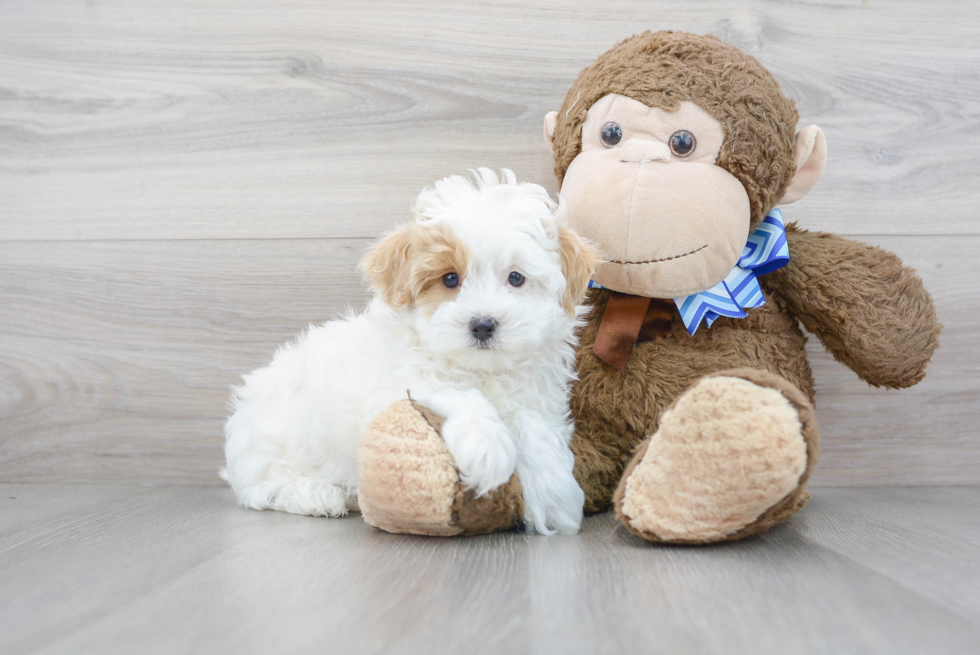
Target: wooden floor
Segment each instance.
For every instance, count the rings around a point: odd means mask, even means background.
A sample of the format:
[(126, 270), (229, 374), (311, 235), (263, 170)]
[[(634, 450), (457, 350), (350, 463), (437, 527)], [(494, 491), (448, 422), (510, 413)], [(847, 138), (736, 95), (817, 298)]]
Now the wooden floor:
[(752, 540), (707, 548), (653, 546), (634, 538), (605, 514), (587, 520), (581, 535), (550, 538), (513, 533), (445, 540), (391, 535), (369, 528), (356, 513), (344, 519), (319, 519), (237, 508), (228, 488), (185, 486), (145, 487), (101, 485), (0, 484), (0, 653), (427, 653), (715, 653), (727, 655), (742, 653), (976, 653), (980, 638), (980, 487), (846, 489), (820, 489), (809, 507), (781, 527)]

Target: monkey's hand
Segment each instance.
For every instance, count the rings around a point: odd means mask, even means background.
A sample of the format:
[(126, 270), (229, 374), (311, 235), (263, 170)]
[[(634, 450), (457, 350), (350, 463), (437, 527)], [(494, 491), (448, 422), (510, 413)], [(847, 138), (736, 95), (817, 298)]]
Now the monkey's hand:
[(895, 255), (887, 251), (828, 233), (808, 232), (791, 224), (786, 227), (791, 260), (787, 266), (760, 278), (761, 282), (784, 300), (790, 312), (812, 333), (816, 335), (835, 358), (855, 371), (859, 377), (874, 386), (901, 388), (912, 386), (925, 376), (925, 368), (938, 344), (940, 329), (930, 294), (924, 289), (921, 279)]

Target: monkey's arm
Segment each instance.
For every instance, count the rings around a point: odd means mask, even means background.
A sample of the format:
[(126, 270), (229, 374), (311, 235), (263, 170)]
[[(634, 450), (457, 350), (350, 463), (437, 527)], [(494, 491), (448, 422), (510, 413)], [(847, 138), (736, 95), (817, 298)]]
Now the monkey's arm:
[(901, 388), (912, 386), (925, 376), (924, 370), (938, 344), (940, 330), (932, 300), (918, 276), (893, 253), (832, 234), (806, 231), (791, 224), (786, 227), (791, 260), (787, 266), (760, 278), (763, 283), (784, 299), (790, 312), (812, 333), (816, 335), (835, 358), (855, 371), (859, 377), (874, 386)]

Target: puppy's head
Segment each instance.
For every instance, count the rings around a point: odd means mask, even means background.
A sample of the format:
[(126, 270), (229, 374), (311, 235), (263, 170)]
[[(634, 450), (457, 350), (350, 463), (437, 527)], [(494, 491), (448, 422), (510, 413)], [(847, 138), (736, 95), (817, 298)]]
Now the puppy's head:
[(593, 248), (558, 221), (563, 211), (538, 184), (518, 183), (512, 171), (504, 169), (500, 177), (488, 169), (479, 169), (473, 182), (461, 176), (447, 177), (419, 194), (415, 220), (388, 235), (366, 255), (361, 265), (378, 297), (408, 314), (427, 349), (452, 357), (459, 365), (480, 369), (510, 365), (537, 352), (551, 342), (568, 341), (574, 329), (577, 305), (583, 297), (598, 258)]

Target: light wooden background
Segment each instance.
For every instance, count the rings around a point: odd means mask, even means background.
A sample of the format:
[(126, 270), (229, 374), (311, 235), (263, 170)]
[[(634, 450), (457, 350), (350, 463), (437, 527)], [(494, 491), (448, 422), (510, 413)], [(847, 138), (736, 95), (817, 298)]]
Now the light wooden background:
[(870, 389), (811, 343), (824, 445), (816, 485), (979, 483), (980, 263), (980, 5), (969, 0), (762, 2), (457, 2), (423, 3), (231, 0), (0, 1), (0, 482), (93, 481), (217, 484), (227, 392), (241, 373), (266, 361), (278, 342), (366, 297), (353, 266), (371, 239), (405, 218), (413, 197), (427, 182), (477, 166), (512, 167), (523, 177), (557, 190), (540, 129), (544, 112), (557, 108), (576, 73), (619, 40), (647, 28), (713, 33), (759, 57), (798, 102), (802, 119), (824, 127), (831, 151), (827, 175), (812, 194), (785, 214), (808, 228), (831, 230), (891, 249), (919, 270), (936, 300), (945, 333), (926, 382), (904, 393)]

